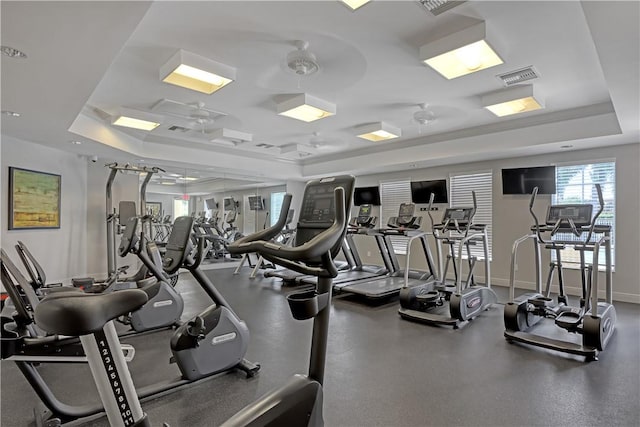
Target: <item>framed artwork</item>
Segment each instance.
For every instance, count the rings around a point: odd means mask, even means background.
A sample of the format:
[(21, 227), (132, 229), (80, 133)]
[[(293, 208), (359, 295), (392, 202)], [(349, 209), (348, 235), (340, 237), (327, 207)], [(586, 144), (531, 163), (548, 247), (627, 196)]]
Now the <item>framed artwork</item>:
[(146, 212), (154, 217), (158, 217), (161, 215), (162, 211), (162, 203), (160, 202), (146, 202)]
[(9, 201), (8, 226), (9, 230), (18, 229), (45, 229), (60, 228), (61, 190), (61, 176), (54, 174), (13, 167), (9, 167)]

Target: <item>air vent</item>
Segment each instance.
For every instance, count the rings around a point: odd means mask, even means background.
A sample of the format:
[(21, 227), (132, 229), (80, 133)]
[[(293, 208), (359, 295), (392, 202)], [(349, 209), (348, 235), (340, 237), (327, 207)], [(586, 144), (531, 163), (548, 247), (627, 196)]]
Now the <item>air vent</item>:
[(435, 16), (437, 16), (465, 2), (467, 0), (456, 0), (458, 1), (450, 0), (419, 0), (419, 3), (431, 13)]
[(540, 76), (539, 75), (532, 65), (518, 70), (502, 74), (497, 76), (502, 82), (504, 86), (508, 87), (513, 85), (531, 80), (536, 79)]
[(259, 143), (261, 144), (257, 144), (256, 147), (261, 148), (267, 149), (274, 148), (275, 146), (275, 145), (264, 143)]
[(188, 129), (188, 128), (176, 125), (173, 125), (168, 127), (168, 130), (177, 132), (181, 132), (185, 133), (189, 131), (191, 129)]

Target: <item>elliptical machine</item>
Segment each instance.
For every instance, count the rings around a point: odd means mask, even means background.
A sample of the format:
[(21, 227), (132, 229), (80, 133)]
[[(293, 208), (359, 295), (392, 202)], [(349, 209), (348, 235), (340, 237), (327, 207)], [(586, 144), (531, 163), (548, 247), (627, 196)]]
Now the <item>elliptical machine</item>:
[[(616, 313), (612, 300), (611, 225), (595, 224), (604, 209), (604, 201), (600, 184), (595, 184), (599, 202), (599, 209), (592, 219), (593, 204), (572, 204), (550, 205), (547, 210), (545, 223), (541, 225), (533, 209), (538, 190), (534, 188), (529, 205), (529, 211), (534, 220), (534, 224), (531, 228), (533, 233), (525, 235), (514, 242), (511, 259), (510, 286), (509, 301), (504, 308), (505, 339), (509, 342), (519, 342), (567, 353), (585, 356), (586, 361), (597, 360), (598, 352), (604, 350), (615, 330)], [(534, 244), (536, 273), (536, 292), (526, 293), (515, 299), (515, 269), (518, 249), (521, 243), (530, 239)], [(564, 278), (562, 273), (561, 250), (571, 247), (580, 253), (580, 267), (582, 287), (582, 296), (579, 307), (568, 305), (568, 300), (564, 290)], [(527, 332), (545, 318), (554, 320), (555, 325), (568, 332), (582, 334), (582, 345), (569, 340), (556, 339)], [(556, 262), (551, 262), (544, 294), (542, 290), (541, 246), (556, 253)], [(605, 252), (605, 278), (606, 284), (605, 301), (598, 301), (598, 276), (599, 254), (601, 247)], [(558, 270), (559, 294), (555, 302), (549, 295), (555, 268)], [(573, 239), (550, 238), (565, 233), (574, 235)], [(592, 264), (586, 263), (586, 253), (592, 253)], [(549, 235), (549, 239), (544, 239), (545, 234)]]
[[(400, 291), (400, 304), (399, 315), (404, 319), (434, 324), (447, 325), (458, 328), (461, 322), (466, 322), (473, 319), (497, 302), (497, 297), (490, 287), (490, 263), (488, 253), (488, 239), (486, 225), (472, 223), (477, 209), (476, 194), (472, 191), (473, 207), (455, 207), (446, 209), (441, 223), (436, 224), (431, 213), (434, 196), (433, 192), (430, 197), (428, 212), (432, 225), (432, 234), (436, 241), (439, 278), (419, 285), (409, 286), (407, 277), (405, 286)], [(484, 254), (485, 274), (485, 286), (476, 285), (473, 274), (478, 259), (471, 254), (471, 245), (482, 244)], [(463, 287), (462, 278), (462, 262), (465, 251), (467, 255), (468, 273)], [(453, 265), (455, 283), (448, 283), (446, 279), (449, 263)], [(449, 253), (442, 268), (442, 244), (449, 246)], [(408, 253), (407, 258), (407, 272), (410, 257)], [(420, 234), (412, 238), (420, 238)]]
[[(318, 284), (315, 290), (292, 293), (287, 297), (294, 318), (302, 320), (314, 318), (309, 375), (296, 375), (285, 385), (267, 394), (226, 421), (222, 426), (291, 426), (296, 425), (323, 426), (322, 406), (323, 400), (322, 382), (324, 374), (332, 285), (332, 278), (338, 274), (333, 258), (338, 252), (347, 227), (348, 209), (350, 205), (355, 179), (350, 175), (308, 182), (306, 187), (298, 230), (304, 242), (294, 248), (270, 242), (283, 226), (291, 195), (286, 195), (280, 219), (276, 225), (243, 238), (231, 245), (230, 250), (237, 253), (255, 252), (274, 262), (307, 274), (318, 276)], [(121, 292), (95, 296), (81, 295), (52, 296), (42, 301), (36, 313), (36, 321), (44, 328), (53, 333), (79, 336), (88, 358), (89, 365), (111, 426), (148, 426), (149, 422), (141, 407), (115, 332), (112, 319), (145, 303), (147, 295), (138, 290), (126, 290)]]

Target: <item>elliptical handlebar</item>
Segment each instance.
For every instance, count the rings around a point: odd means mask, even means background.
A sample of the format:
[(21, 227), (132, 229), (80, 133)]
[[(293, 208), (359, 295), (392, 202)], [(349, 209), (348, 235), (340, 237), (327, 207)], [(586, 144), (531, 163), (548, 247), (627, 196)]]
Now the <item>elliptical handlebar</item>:
[[(332, 277), (337, 273), (330, 254), (331, 249), (336, 245), (343, 235), (348, 223), (346, 216), (345, 191), (341, 186), (334, 189), (335, 218), (332, 225), (300, 246), (289, 246), (264, 240), (266, 234), (268, 237), (271, 233), (264, 233), (265, 230), (246, 236), (228, 246), (229, 253), (240, 254), (255, 252), (268, 258), (281, 260), (286, 266), (303, 272), (307, 271), (311, 274), (320, 275), (327, 271)], [(321, 259), (322, 268), (324, 272), (316, 267), (308, 266), (307, 261)], [(281, 215), (279, 223), (286, 219), (286, 215)], [(283, 202), (283, 212), (285, 206)]]
[(596, 189), (598, 197), (599, 204), (599, 208), (597, 212), (593, 218), (588, 233), (587, 237), (586, 242), (590, 241), (593, 234), (596, 223), (597, 220), (603, 211), (605, 206), (605, 204), (602, 192), (601, 185), (599, 184), (595, 184)]

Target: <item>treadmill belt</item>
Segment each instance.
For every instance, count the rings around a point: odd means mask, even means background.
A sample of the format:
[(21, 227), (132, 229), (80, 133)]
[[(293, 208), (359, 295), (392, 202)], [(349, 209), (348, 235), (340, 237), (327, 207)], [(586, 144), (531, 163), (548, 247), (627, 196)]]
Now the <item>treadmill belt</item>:
[[(341, 288), (341, 291), (344, 292), (362, 295), (368, 298), (383, 298), (393, 296), (399, 294), (401, 288), (406, 284), (403, 276), (399, 277), (385, 277), (375, 280), (358, 282)], [(424, 280), (410, 278), (408, 283), (409, 287), (415, 286), (424, 283)]]

